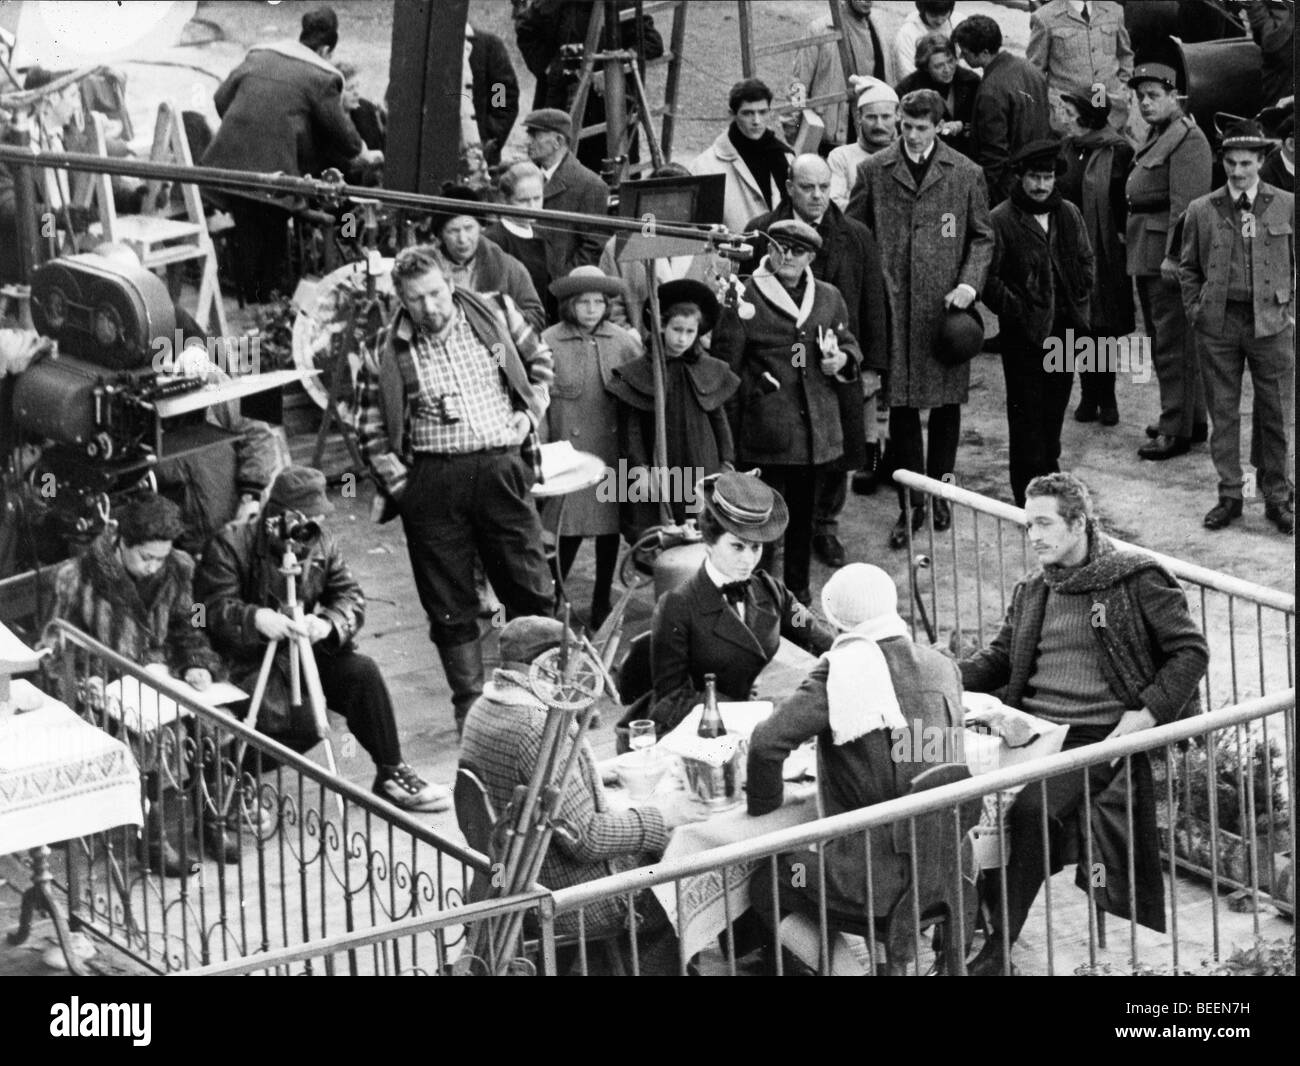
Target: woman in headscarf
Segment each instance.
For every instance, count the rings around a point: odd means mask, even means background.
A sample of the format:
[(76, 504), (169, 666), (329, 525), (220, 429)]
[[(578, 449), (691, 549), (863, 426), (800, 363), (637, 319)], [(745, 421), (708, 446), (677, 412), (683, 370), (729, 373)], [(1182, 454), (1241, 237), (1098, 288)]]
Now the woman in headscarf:
[[(1135, 329), (1135, 320), (1130, 278), (1126, 270), (1126, 252), (1123, 240), (1127, 218), (1125, 185), (1135, 150), (1109, 123), (1110, 105), (1104, 95), (1098, 105), (1086, 92), (1063, 94), (1057, 109), (1058, 124), (1067, 135), (1061, 150), (1068, 168), (1056, 181), (1062, 196), (1080, 209), (1095, 258), (1091, 308), (1092, 337), (1123, 338)], [(1119, 422), (1113, 370), (1098, 369), (1080, 373), (1081, 399), (1074, 418), (1081, 422), (1100, 421), (1103, 426), (1114, 426)]]

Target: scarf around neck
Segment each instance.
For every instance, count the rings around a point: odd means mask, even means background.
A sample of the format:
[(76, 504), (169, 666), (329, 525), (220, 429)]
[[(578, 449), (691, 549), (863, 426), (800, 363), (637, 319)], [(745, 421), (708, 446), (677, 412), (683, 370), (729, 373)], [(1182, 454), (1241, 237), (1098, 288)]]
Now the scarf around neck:
[(788, 176), (788, 163), (784, 149), (771, 130), (766, 130), (757, 140), (746, 137), (733, 120), (727, 131), (729, 140), (752, 175), (765, 202), (769, 208), (774, 207), (771, 191), (773, 182), (779, 190), (784, 189)]
[(796, 326), (802, 326), (812, 312), (815, 299), (815, 284), (811, 269), (806, 267), (803, 280), (804, 287), (800, 303), (796, 305), (791, 293), (772, 270), (769, 258), (765, 255), (751, 276), (751, 280), (754, 286), (776, 309), (794, 320)]
[(877, 642), (885, 639), (909, 636), (906, 624), (896, 613), (879, 618), (872, 619), (838, 636), (824, 656), (829, 664), (827, 683), (828, 716), (834, 744), (838, 746), (851, 742), (871, 731), (905, 729), (906, 725), (887, 662)]
[(1105, 262), (1114, 263), (1121, 258), (1111, 201), (1111, 177), (1116, 146), (1125, 142), (1124, 138), (1112, 128), (1108, 126), (1100, 130), (1088, 130), (1070, 140), (1069, 147), (1086, 154), (1082, 179), (1081, 209), (1088, 235), (1094, 249), (1105, 256)]
[(1012, 187), (1010, 199), (1016, 207), (1031, 215), (1054, 214), (1060, 206), (1062, 198), (1059, 188), (1054, 186), (1052, 191), (1047, 200), (1042, 202), (1032, 200), (1025, 192), (1022, 185), (1017, 181)]

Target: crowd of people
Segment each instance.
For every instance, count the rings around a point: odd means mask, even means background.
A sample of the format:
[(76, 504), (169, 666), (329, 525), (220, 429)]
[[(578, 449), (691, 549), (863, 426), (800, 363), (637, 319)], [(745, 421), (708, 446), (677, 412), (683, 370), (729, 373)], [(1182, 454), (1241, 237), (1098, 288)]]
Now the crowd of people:
[[(532, 496), (542, 443), (564, 440), (604, 461), (607, 481), (622, 467), (687, 470), (693, 498), (670, 501), (675, 521), (696, 518), (708, 554), (696, 575), (656, 604), (651, 634), (652, 687), (633, 713), (672, 729), (716, 674), (720, 696), (742, 700), (783, 636), (826, 658), (755, 734), (750, 756), (750, 813), (780, 805), (780, 762), (809, 736), (823, 737), (830, 814), (901, 795), (915, 774), (896, 774), (879, 732), (903, 721), (955, 726), (962, 689), (1005, 692), (1005, 703), (1070, 727), (1066, 748), (1174, 720), (1192, 707), (1208, 654), (1177, 582), (1147, 556), (1116, 551), (1096, 525), (1086, 487), (1062, 468), (1061, 434), (1075, 377), (1044, 358), (1065, 337), (1113, 354), (1142, 317), (1159, 383), (1160, 411), (1136, 455), (1150, 463), (1174, 459), (1208, 438), (1219, 489), (1204, 526), (1218, 530), (1242, 516), (1240, 405), (1243, 369), (1253, 377), (1252, 460), (1271, 524), (1293, 533), (1294, 211), (1293, 100), (1277, 78), (1260, 117), (1227, 116), (1214, 136), (1226, 184), (1212, 189), (1212, 141), (1185, 110), (1175, 70), (1133, 54), (1120, 5), (1096, 0), (1055, 0), (1034, 10), (1026, 55), (1008, 51), (996, 19), (975, 14), (953, 23), (954, 3), (920, 2), (891, 42), (867, 0), (842, 0), (851, 71), (826, 42), (798, 52), (790, 99), (841, 98), (819, 106), (822, 144), (796, 155), (773, 113), (779, 95), (757, 77), (736, 81), (725, 100), (732, 120), (688, 165), (666, 164), (653, 177), (724, 176), (723, 225), (753, 244), (748, 261), (706, 252), (634, 263), (599, 229), (491, 216), (491, 202), (605, 216), (609, 190), (571, 126), (564, 49), (586, 37), (581, 4), (536, 0), (518, 6), (519, 48), (539, 82), (523, 121), (527, 160), (502, 159), (518, 101), (475, 91), (473, 103), (496, 187), (451, 184), (421, 243), (400, 250), (391, 269), (398, 309), (358, 384), (355, 431), (377, 491), (377, 518), (402, 520), (416, 592), (447, 679), (456, 726), (499, 811), (532, 773), (543, 710), (525, 684), (526, 664), (561, 640), (553, 589), (590, 538), (597, 562), (588, 625), (607, 617), (619, 543), (656, 522), (605, 483), (540, 509)], [(995, 643), (956, 664), (907, 636), (888, 575), (847, 559), (837, 525), (852, 492), (871, 495), (894, 469), (954, 478), (974, 356), (993, 343), (978, 304), (994, 314), (1006, 388), (1010, 494), (1023, 508), (1041, 570), (1022, 582)], [(293, 466), (275, 478), (260, 514), (215, 532), (197, 565), (173, 545), (182, 529), (164, 504), (144, 499), (63, 582), (60, 612), (95, 635), (125, 610), (152, 642), (148, 655), (198, 685), (201, 672), (246, 677), (264, 641), (291, 633), (275, 568), (289, 524), (321, 522), (329, 508), (320, 474)], [(302, 175), (335, 158), (361, 169), (382, 162), (383, 109), (362, 106), (333, 60), (339, 21), (327, 8), (305, 16), (299, 41), (255, 47), (216, 93), (222, 121), (203, 164)], [(373, 662), (351, 648), (364, 617), (364, 596), (325, 532), (303, 553), (305, 633), (319, 652), (327, 695), (376, 762), (376, 792), (408, 810), (446, 809), (447, 791), (423, 781), (401, 756), (387, 690)], [(664, 845), (673, 827), (706, 815), (685, 799), (614, 816), (587, 765), (564, 812), (576, 831), (543, 870), (551, 888), (591, 878)], [(975, 972), (1001, 972), (1043, 875), (1039, 803), (1059, 821), (1081, 803), (1083, 773), (1055, 779), (1014, 808), (1004, 896), (1009, 927), (987, 941)], [(250, 300), (282, 284), (286, 204), (230, 195)], [(1119, 424), (1113, 359), (1082, 368), (1078, 422)], [(863, 911), (860, 850), (826, 858), (831, 919)], [(816, 885), (754, 906), (796, 944), (817, 915)], [(485, 682), (479, 568), (511, 620), (500, 633), (500, 668)], [(474, 83), (510, 65), (499, 39), (474, 29), (466, 59)], [(1272, 70), (1290, 3), (1247, 3)], [(901, 550), (926, 518), (926, 498), (901, 491), (888, 547)], [(211, 612), (208, 634), (179, 633), (166, 613), (191, 594)], [(825, 623), (811, 614), (813, 556), (835, 570), (820, 599)], [(120, 567), (132, 602), (87, 603)], [(1088, 607), (1113, 602), (1113, 626), (1089, 626)], [(952, 524), (946, 503), (928, 503), (936, 533)], [(1102, 795), (1118, 773), (1100, 767), (1089, 781)], [(1135, 760), (1138, 793), (1150, 798), (1149, 768)], [(662, 937), (666, 924), (655, 914), (638, 935)], [(665, 390), (667, 419), (653, 418), (656, 387)], [(288, 738), (301, 723), (262, 722)], [(832, 943), (836, 971), (856, 965)]]

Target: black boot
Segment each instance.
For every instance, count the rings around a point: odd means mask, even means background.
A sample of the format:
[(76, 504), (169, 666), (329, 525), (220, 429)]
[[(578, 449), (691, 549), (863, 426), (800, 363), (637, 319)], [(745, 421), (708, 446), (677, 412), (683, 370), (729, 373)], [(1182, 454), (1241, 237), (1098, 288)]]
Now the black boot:
[[(201, 865), (193, 853), (183, 861), (177, 850), (168, 840), (162, 803), (147, 800), (148, 809), (139, 839), (138, 854), (139, 860), (153, 871), (166, 877), (177, 878), (197, 873)], [(174, 797), (174, 802), (180, 802), (179, 797)]]
[(468, 643), (454, 646), (439, 646), (438, 651), (451, 692), (453, 709), (458, 732), (462, 729), (464, 720), (471, 706), (482, 693), (484, 678), (484, 668), (481, 646), (478, 639)]

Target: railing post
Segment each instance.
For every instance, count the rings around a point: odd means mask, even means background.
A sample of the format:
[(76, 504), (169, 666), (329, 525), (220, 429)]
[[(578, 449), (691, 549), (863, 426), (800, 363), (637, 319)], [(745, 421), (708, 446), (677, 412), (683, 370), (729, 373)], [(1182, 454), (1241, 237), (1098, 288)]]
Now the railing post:
[(555, 921), (555, 906), (553, 897), (547, 895), (538, 902), (538, 916), (541, 933), (541, 951), (542, 971), (544, 975), (557, 976)]

